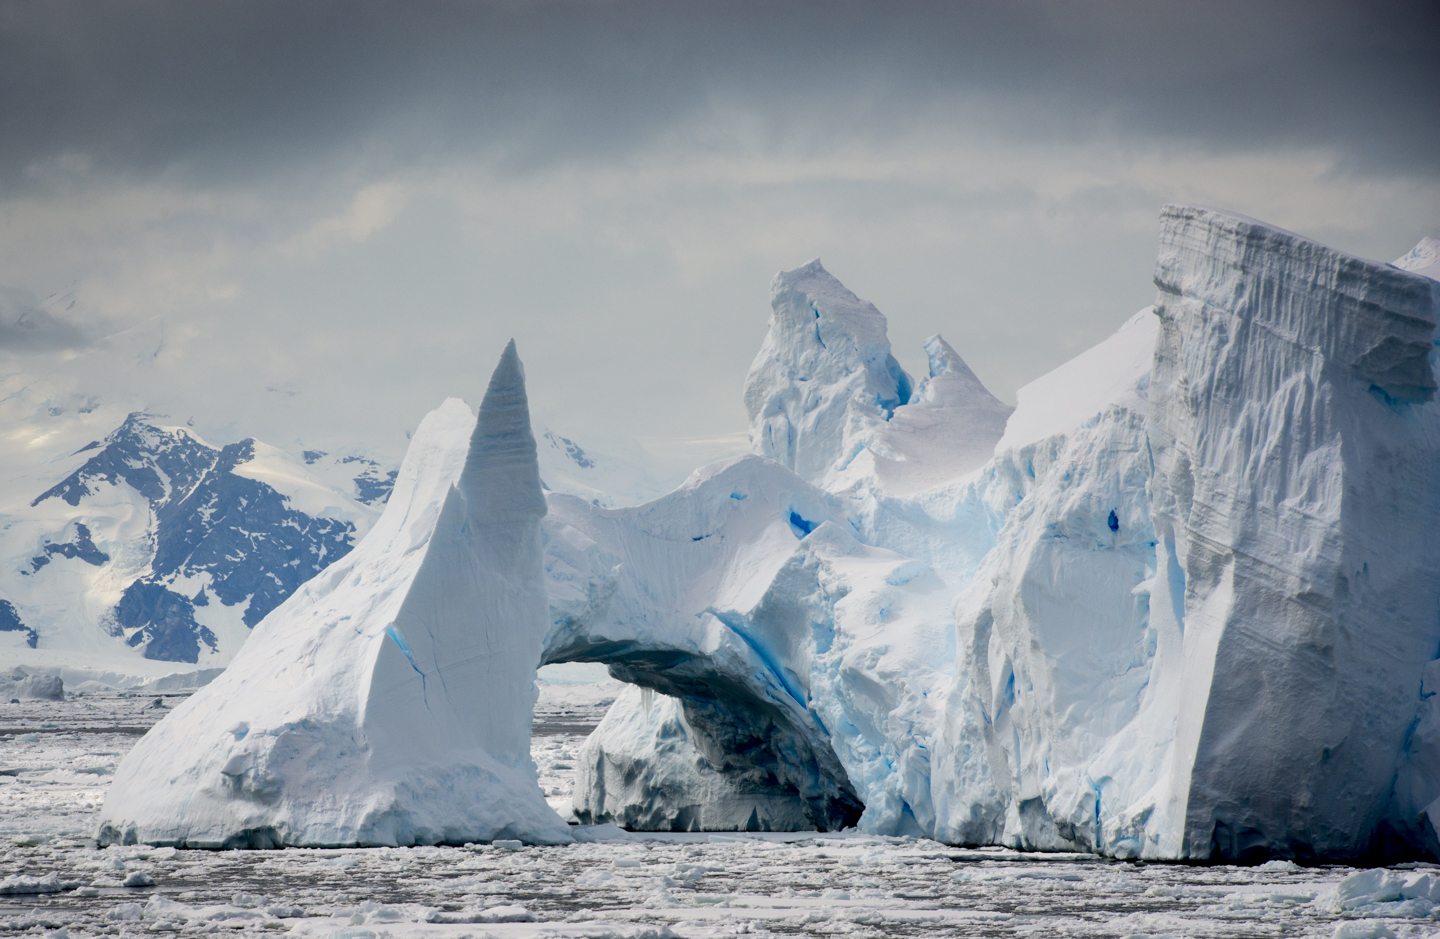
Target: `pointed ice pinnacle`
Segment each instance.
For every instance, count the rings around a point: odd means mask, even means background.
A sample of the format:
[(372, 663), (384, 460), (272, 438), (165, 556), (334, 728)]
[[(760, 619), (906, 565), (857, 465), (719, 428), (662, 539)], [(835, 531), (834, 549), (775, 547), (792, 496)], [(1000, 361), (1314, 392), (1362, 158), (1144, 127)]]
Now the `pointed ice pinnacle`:
[(874, 305), (859, 298), (823, 268), (818, 258), (798, 269), (778, 273), (772, 282), (770, 330), (746, 377), (745, 394), (753, 452), (781, 463), (811, 483), (824, 484), (853, 451), (848, 439), (858, 426), (862, 431), (889, 420), (895, 409), (910, 402), (914, 382), (892, 356), (884, 317)]
[(548, 622), (539, 525), (545, 513), (521, 364), (512, 341), (494, 372), (477, 420), (454, 398), (426, 417), (416, 431), (383, 518), (351, 554), (308, 583), (259, 624), (228, 670), (159, 723), (123, 761), (101, 814), (100, 843), (139, 842), (207, 847), (434, 844), (511, 838), (550, 843), (570, 841), (568, 829), (542, 799), (528, 752), (535, 672)]

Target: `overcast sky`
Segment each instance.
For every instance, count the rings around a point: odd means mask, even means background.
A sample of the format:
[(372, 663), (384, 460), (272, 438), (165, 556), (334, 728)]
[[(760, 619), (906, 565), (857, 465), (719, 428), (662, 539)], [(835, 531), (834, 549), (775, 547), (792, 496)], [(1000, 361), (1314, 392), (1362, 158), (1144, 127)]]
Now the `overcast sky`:
[(1440, 13), (1436, 3), (616, 3), (62, 2), (0, 2), (0, 387), (15, 408), (146, 407), (188, 420), (217, 443), (252, 435), (286, 447), (360, 445), (398, 459), (408, 430), (447, 394), (476, 402), (507, 338), (517, 338), (538, 419), (586, 439), (718, 437), (745, 430), (740, 385), (766, 330), (770, 277), (814, 258), (888, 316), (896, 356), (914, 372), (923, 369), (922, 339), (941, 332), (1001, 398), (1102, 338), (1151, 300), (1158, 208), (1167, 201), (1201, 202), (1255, 216), (1363, 256), (1389, 261), (1440, 228)]

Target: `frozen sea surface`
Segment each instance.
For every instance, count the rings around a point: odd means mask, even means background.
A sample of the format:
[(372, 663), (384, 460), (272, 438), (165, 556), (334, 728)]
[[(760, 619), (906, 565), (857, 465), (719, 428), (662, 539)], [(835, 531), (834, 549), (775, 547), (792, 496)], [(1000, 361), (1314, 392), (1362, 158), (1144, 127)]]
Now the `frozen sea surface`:
[[(1086, 856), (957, 849), (925, 840), (830, 834), (628, 834), (612, 828), (574, 829), (596, 839), (565, 847), (476, 846), (427, 848), (213, 852), (133, 847), (93, 848), (95, 817), (115, 767), (131, 746), (179, 698), (90, 696), (0, 706), (0, 932), (68, 932), (68, 936), (293, 932), (298, 938), (379, 939), (389, 936), (481, 937), (938, 936), (1138, 936), (1251, 937), (1440, 936), (1440, 922), (1425, 915), (1427, 902), (1398, 899), (1344, 912), (1334, 891), (1354, 871), (1341, 867), (1301, 868), (1281, 862), (1257, 868), (1133, 864)], [(546, 796), (563, 815), (568, 811), (575, 753), (604, 707), (564, 701), (547, 708), (541, 702), (532, 748)]]

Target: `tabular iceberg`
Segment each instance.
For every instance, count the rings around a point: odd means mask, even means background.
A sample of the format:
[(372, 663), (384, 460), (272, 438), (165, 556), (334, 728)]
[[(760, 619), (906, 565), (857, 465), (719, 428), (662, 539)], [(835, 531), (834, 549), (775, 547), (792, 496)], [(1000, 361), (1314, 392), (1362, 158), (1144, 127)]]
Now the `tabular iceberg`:
[(547, 623), (539, 522), (545, 513), (521, 364), (512, 342), (499, 361), (476, 420), (464, 403), (452, 398), (426, 417), (415, 434), (383, 516), (355, 550), (304, 586), (262, 621), (227, 671), (160, 722), (122, 762), (101, 814), (100, 841), (209, 847), (432, 844), (511, 838), (543, 843), (568, 842), (571, 834), (540, 794), (529, 750), (535, 672)]

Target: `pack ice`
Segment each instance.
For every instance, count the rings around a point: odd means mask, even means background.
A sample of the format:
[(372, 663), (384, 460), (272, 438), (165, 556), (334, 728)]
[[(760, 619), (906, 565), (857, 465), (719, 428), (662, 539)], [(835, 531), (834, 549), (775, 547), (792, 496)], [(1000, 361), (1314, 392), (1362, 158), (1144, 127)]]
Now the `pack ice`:
[(448, 400), (420, 423), (384, 513), (359, 546), (288, 598), (262, 621), (226, 671), (160, 722), (121, 763), (101, 814), (100, 843), (149, 843), (201, 847), (435, 844), (513, 838), (546, 844), (570, 841), (569, 831), (541, 797), (529, 751), (535, 672), (547, 623), (539, 522), (545, 513), (521, 363), (511, 342), (492, 377), (477, 418), (457, 399)]
[(1428, 240), (1394, 266), (1361, 260), (1248, 218), (1194, 206), (1162, 210), (1157, 300), (1098, 346), (1019, 391), (1015, 412), (993, 398), (943, 339), (926, 342), (930, 373), (918, 386), (892, 358), (883, 317), (814, 263), (775, 278), (771, 328), (744, 388), (756, 454), (700, 469), (677, 491), (646, 506), (609, 510), (557, 495), (545, 524), (552, 621), (546, 661), (606, 661), (616, 676), (667, 697), (623, 695), (586, 746), (576, 787), (579, 817), (648, 828), (843, 827), (969, 843), (1162, 858), (1359, 857), (1440, 851), (1440, 661), (1440, 411), (1434, 403), (1435, 252)]

